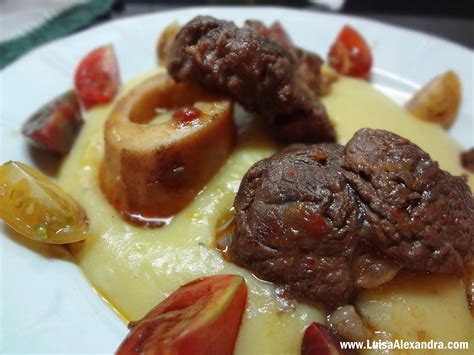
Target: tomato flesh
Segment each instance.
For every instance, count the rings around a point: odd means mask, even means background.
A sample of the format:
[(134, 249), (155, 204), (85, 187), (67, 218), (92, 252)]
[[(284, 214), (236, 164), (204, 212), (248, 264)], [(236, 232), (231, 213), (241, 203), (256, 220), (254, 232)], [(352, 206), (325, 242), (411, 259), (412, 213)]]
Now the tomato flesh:
[(367, 78), (372, 66), (372, 56), (370, 48), (364, 38), (353, 28), (347, 25), (345, 25), (332, 45), (329, 52), (328, 57), (329, 65), (342, 75), (352, 76), (362, 78)]
[(85, 212), (78, 202), (53, 181), (42, 173), (22, 163), (10, 161), (0, 166), (0, 218), (13, 229), (25, 237), (45, 243), (60, 244), (72, 243), (85, 239), (89, 234), (88, 220)]
[(117, 351), (117, 355), (138, 354), (229, 354), (233, 353), (246, 303), (247, 295), (247, 288), (243, 278), (236, 275), (217, 275), (198, 279), (183, 286), (155, 307), (141, 320), (133, 324), (132, 329)]
[(89, 109), (97, 105), (111, 102), (117, 93), (121, 82), (117, 59), (112, 45), (108, 45), (97, 48), (88, 54), (82, 59), (77, 68), (75, 74), (75, 89), (82, 105), (85, 109)]
[(197, 108), (193, 106), (185, 106), (175, 111), (173, 115), (173, 119), (177, 122), (182, 125), (187, 125), (200, 118), (202, 114), (202, 112)]
[(301, 351), (301, 355), (342, 355), (347, 353), (340, 348), (339, 341), (333, 333), (327, 328), (318, 323), (314, 322), (306, 328), (303, 338), (302, 346)]

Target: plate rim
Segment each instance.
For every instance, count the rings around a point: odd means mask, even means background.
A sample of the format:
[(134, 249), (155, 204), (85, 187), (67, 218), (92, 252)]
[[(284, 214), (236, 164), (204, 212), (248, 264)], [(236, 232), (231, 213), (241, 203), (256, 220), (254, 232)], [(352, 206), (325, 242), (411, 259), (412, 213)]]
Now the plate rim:
[(474, 50), (464, 45), (448, 39), (429, 33), (384, 22), (380, 20), (367, 18), (359, 15), (340, 14), (315, 10), (316, 9), (297, 9), (290, 7), (269, 5), (271, 6), (194, 6), (171, 9), (164, 9), (145, 14), (136, 14), (122, 18), (113, 19), (104, 23), (98, 24), (71, 34), (65, 37), (59, 38), (34, 48), (23, 55), (0, 70), (0, 74), (7, 70), (12, 66), (19, 63), (27, 57), (52, 45), (56, 45), (62, 41), (70, 40), (76, 36), (105, 27), (111, 26), (119, 22), (124, 22), (133, 21), (141, 17), (152, 17), (158, 14), (169, 13), (210, 11), (223, 9), (241, 11), (251, 9), (256, 11), (267, 10), (275, 10), (289, 12), (311, 14), (337, 18), (354, 19), (364, 22), (374, 24), (394, 30), (405, 32), (408, 35), (415, 35), (424, 37), (428, 39), (438, 41), (445, 45), (452, 46), (464, 51), (474, 57)]
[[(33, 49), (18, 59), (8, 65), (0, 71), (0, 86), (3, 91), (4, 85), (4, 78), (5, 74), (20, 67), (43, 51), (51, 50), (51, 47), (60, 46), (65, 42), (74, 41), (81, 36), (87, 35), (100, 29), (104, 30), (108, 27), (113, 27), (120, 23), (134, 22), (143, 17), (151, 18), (157, 15), (175, 14), (172, 16), (177, 17), (183, 14), (220, 11), (224, 9), (228, 11), (246, 11), (259, 12), (272, 10), (282, 12), (290, 12), (293, 14), (302, 14), (314, 16), (320, 16), (340, 19), (351, 21), (355, 19), (371, 26), (375, 25), (394, 31), (401, 31), (407, 36), (419, 36), (439, 43), (443, 46), (447, 46), (461, 50), (474, 59), (474, 50), (452, 41), (430, 34), (389, 24), (376, 20), (370, 19), (355, 15), (351, 15), (330, 13), (309, 9), (297, 9), (280, 6), (253, 6), (249, 7), (235, 6), (195, 6), (189, 7), (162, 10), (147, 14), (139, 14), (122, 18), (115, 19), (83, 30), (63, 38), (57, 39)], [(80, 270), (79, 266), (75, 263), (74, 266), (81, 274), (84, 286), (90, 289), (91, 293), (97, 300), (87, 300), (95, 303), (90, 307), (93, 313), (97, 304), (102, 304), (102, 302), (93, 291), (90, 286), (87, 279)], [(0, 280), (2, 287), (2, 298), (4, 295), (4, 289), (3, 276), (5, 271), (3, 256), (0, 267)], [(3, 320), (0, 325), (0, 351), (3, 347), (5, 342), (4, 336), (3, 323), (7, 321)], [(104, 303), (101, 312), (104, 310), (110, 316), (115, 317), (112, 310)], [(0, 233), (1, 245), (5, 245), (3, 229), (0, 228)], [(118, 322), (122, 325), (123, 331), (126, 330), (124, 323), (116, 316)], [(0, 121), (4, 121), (3, 108), (0, 112)], [(4, 154), (2, 148), (1, 156), (8, 156), (8, 154)], [(275, 17), (272, 13), (267, 16), (270, 18)], [(115, 326), (112, 324), (113, 331), (116, 332)], [(35, 253), (28, 250), (26, 254)], [(3, 131), (3, 123), (0, 127)], [(0, 257), (4, 253), (0, 251)], [(6, 248), (1, 248), (4, 252)], [(22, 245), (18, 248), (24, 248)]]

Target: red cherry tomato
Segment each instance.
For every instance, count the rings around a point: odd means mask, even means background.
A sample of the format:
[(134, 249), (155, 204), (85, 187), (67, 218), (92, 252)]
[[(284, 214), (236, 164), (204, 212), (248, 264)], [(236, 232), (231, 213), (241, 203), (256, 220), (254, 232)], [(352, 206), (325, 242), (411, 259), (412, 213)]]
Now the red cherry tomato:
[(345, 25), (331, 47), (328, 56), (328, 62), (339, 74), (363, 78), (367, 78), (372, 66), (372, 56), (370, 48), (365, 40), (356, 30), (349, 26)]
[(307, 327), (303, 337), (303, 339), (301, 351), (301, 355), (343, 355), (347, 353), (340, 349), (339, 341), (333, 333), (329, 329), (322, 325), (318, 323), (313, 322), (310, 326)]
[(68, 91), (49, 102), (43, 106), (30, 117), (23, 125), (22, 132), (32, 145), (49, 152), (60, 154), (64, 154), (68, 153), (74, 142), (83, 122), (77, 96), (73, 91)]
[(133, 325), (129, 334), (117, 351), (116, 355), (144, 354), (165, 355), (189, 355), (202, 354), (231, 355), (234, 349), (247, 299), (247, 288), (243, 278), (236, 275), (216, 275), (195, 280), (183, 286), (150, 311), (144, 318)]
[(117, 59), (112, 45), (108, 45), (97, 48), (88, 54), (82, 59), (77, 68), (75, 74), (75, 89), (83, 108), (88, 109), (100, 104), (104, 104), (110, 102), (114, 98), (118, 91), (121, 82)]

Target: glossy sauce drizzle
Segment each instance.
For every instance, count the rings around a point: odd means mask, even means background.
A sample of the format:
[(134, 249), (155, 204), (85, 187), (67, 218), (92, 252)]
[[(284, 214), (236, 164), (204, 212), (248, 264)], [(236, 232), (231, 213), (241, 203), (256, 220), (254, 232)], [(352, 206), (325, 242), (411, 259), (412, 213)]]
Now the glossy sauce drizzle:
[(122, 210), (120, 213), (122, 217), (130, 223), (136, 226), (144, 228), (156, 228), (163, 227), (169, 224), (172, 220), (174, 216), (166, 217), (149, 217), (142, 215), (138, 213), (130, 213), (126, 211)]
[(103, 167), (102, 165), (99, 175), (99, 185), (102, 191), (104, 196), (107, 196), (107, 199), (112, 206), (119, 212), (121, 217), (132, 225), (144, 228), (158, 228), (163, 227), (169, 224), (172, 220), (174, 216), (162, 217), (158, 217), (148, 216), (144, 214), (130, 211), (127, 205), (123, 201), (118, 198), (111, 195), (110, 196), (106, 194), (106, 190), (104, 187)]
[(235, 232), (235, 211), (233, 207), (226, 211), (221, 218), (218, 219), (217, 223), (215, 239), (215, 246), (222, 254), (226, 261), (232, 262), (232, 257), (229, 249), (233, 239)]

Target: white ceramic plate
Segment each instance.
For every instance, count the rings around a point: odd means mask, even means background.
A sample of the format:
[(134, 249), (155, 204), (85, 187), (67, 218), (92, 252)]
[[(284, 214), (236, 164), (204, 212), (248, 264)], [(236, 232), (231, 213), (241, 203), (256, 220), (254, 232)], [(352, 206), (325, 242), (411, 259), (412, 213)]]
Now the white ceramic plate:
[[(158, 35), (167, 24), (175, 20), (184, 23), (196, 15), (205, 14), (233, 20), (240, 25), (248, 18), (260, 19), (267, 23), (280, 19), (296, 44), (325, 56), (331, 43), (344, 24), (351, 24), (362, 33), (372, 47), (375, 64), (373, 71), (373, 84), (397, 101), (403, 102), (418, 88), (437, 74), (452, 68), (460, 75), (463, 87), (463, 101), (460, 115), (449, 133), (466, 147), (474, 145), (473, 112), (473, 83), (474, 53), (467, 48), (430, 36), (359, 18), (277, 8), (247, 8), (230, 7), (226, 8), (195, 8), (152, 14), (108, 23), (41, 47), (20, 59), (0, 73), (1, 142), (0, 163), (10, 160), (17, 160), (32, 164), (36, 164), (19, 132), (21, 124), (33, 111), (56, 95), (72, 87), (73, 72), (79, 60), (92, 48), (112, 42), (117, 52), (124, 81), (155, 67), (155, 43)], [(0, 224), (1, 290), (0, 353), (113, 353), (127, 332), (126, 326), (119, 318), (92, 289), (78, 268), (64, 251), (20, 238), (3, 224)]]

